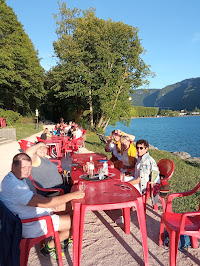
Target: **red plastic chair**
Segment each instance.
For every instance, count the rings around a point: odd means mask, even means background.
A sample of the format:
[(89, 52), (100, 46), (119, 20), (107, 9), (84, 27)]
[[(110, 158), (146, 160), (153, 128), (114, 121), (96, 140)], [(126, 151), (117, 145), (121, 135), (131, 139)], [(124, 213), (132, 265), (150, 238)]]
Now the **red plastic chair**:
[(0, 118), (0, 127), (6, 127), (6, 122), (5, 118)]
[(57, 192), (57, 191), (61, 194), (59, 195), (64, 195), (64, 190), (61, 188), (42, 188), (37, 185), (33, 179), (31, 175), (29, 177), (36, 189), (41, 190), (39, 191), (50, 192)]
[(20, 245), (20, 252), (21, 250), (20, 259), (20, 266), (27, 266), (28, 262), (29, 253), (31, 248), (32, 247), (43, 240), (53, 235), (55, 243), (58, 255), (58, 261), (60, 266), (63, 266), (62, 255), (61, 246), (60, 242), (59, 233), (56, 231), (54, 231), (54, 228), (51, 216), (41, 216), (43, 217), (38, 217), (29, 219), (25, 219), (21, 220), (23, 224), (24, 223), (27, 223), (42, 220), (46, 220), (47, 226), (47, 234), (39, 237), (33, 238), (26, 238), (28, 239), (22, 238)]
[(26, 140), (22, 140), (18, 142), (20, 146), (20, 147), (22, 150), (22, 152), (25, 152), (27, 148), (32, 146), (36, 144), (34, 143)]
[(41, 137), (36, 136), (38, 142), (42, 142), (41, 141), (43, 142), (43, 139), (39, 138)]
[(199, 210), (197, 211), (181, 213), (176, 213), (172, 212), (172, 200), (175, 198), (188, 196), (194, 194), (200, 187), (200, 181), (197, 186), (193, 189), (191, 191), (169, 194), (167, 200), (165, 213), (162, 214), (160, 228), (159, 241), (159, 245), (163, 245), (162, 236), (164, 233), (164, 225), (169, 235), (169, 239), (170, 257), (169, 261), (171, 266), (175, 266), (176, 264), (180, 235), (190, 235), (193, 248), (198, 248), (197, 238), (200, 238), (200, 203), (199, 206)]
[[(173, 174), (175, 169), (175, 166), (173, 161), (169, 159), (161, 159), (158, 163), (157, 165), (159, 169), (160, 173), (160, 176), (164, 178), (161, 179), (161, 185), (162, 185), (166, 184), (167, 180), (172, 177)], [(148, 182), (144, 200), (144, 204), (145, 210), (146, 211), (147, 198), (150, 197), (152, 198), (152, 195), (153, 187), (152, 187), (150, 182)], [(159, 198), (161, 202), (163, 210), (164, 212), (165, 210), (165, 202), (164, 198), (163, 198), (159, 196)], [(153, 205), (153, 209), (156, 210), (158, 210), (158, 206), (157, 205)]]

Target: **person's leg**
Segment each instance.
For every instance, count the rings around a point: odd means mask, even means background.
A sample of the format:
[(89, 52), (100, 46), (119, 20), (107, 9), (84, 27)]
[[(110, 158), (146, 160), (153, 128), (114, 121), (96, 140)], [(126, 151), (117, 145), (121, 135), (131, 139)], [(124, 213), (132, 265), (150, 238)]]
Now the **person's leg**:
[[(69, 238), (69, 233), (71, 226), (71, 220), (70, 215), (66, 214), (67, 215), (59, 215), (59, 228), (58, 230), (60, 238), (60, 241), (64, 241), (65, 239)], [(54, 241), (55, 240), (51, 240), (49, 243), (49, 247), (52, 248), (55, 246)]]

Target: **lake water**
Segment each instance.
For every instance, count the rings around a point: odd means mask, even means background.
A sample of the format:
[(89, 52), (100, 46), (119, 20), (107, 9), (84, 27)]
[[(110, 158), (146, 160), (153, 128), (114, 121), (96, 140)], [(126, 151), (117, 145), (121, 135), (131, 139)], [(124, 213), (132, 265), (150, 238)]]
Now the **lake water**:
[(170, 151), (184, 151), (189, 153), (193, 157), (200, 157), (200, 146), (199, 148), (200, 140), (200, 116), (190, 116), (186, 117), (173, 117), (151, 118), (140, 118), (132, 119), (129, 128), (118, 122), (116, 126), (109, 126), (107, 127), (105, 135), (109, 135), (113, 129), (120, 129), (125, 132), (135, 135), (136, 141), (140, 139), (144, 139), (148, 140), (150, 144), (157, 148), (161, 150)]

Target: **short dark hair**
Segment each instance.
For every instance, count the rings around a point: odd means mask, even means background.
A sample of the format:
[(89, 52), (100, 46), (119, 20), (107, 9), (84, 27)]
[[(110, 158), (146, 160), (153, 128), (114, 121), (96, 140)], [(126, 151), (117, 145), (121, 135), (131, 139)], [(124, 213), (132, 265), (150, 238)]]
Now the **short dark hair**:
[(30, 156), (25, 153), (20, 153), (16, 154), (13, 158), (13, 160), (12, 164), (16, 166), (19, 166), (20, 162), (20, 161), (25, 160), (31, 162), (33, 161), (31, 160)]
[(141, 139), (137, 141), (136, 144), (136, 148), (138, 144), (144, 144), (145, 147), (149, 148), (149, 144), (147, 140)]

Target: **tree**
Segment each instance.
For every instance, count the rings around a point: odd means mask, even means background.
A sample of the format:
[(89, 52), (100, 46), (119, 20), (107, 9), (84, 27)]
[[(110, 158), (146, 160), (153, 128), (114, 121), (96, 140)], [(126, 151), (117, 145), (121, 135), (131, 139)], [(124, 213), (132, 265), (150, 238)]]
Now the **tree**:
[(54, 82), (53, 86), (56, 98), (79, 98), (81, 103), (78, 106), (74, 100), (74, 109), (81, 114), (85, 108), (89, 111), (91, 128), (97, 127), (105, 129), (108, 124), (113, 124), (120, 120), (126, 122), (129, 115), (129, 110), (131, 106), (129, 99), (129, 92), (146, 82), (146, 77), (151, 74), (148, 66), (146, 66), (140, 56), (144, 51), (140, 44), (138, 36), (138, 28), (126, 25), (122, 22), (113, 22), (109, 19), (108, 21), (96, 17), (94, 9), (82, 11), (77, 9), (67, 9), (65, 3), (60, 5), (60, 13), (55, 15), (57, 26), (58, 41), (54, 43), (54, 49), (56, 54), (59, 59), (59, 67), (52, 71)]
[(18, 21), (17, 17), (12, 9), (6, 5), (5, 0), (0, 0), (0, 100), (0, 105), (5, 109), (11, 109), (19, 112), (22, 114), (33, 111), (38, 107), (40, 100), (45, 93), (43, 86), (44, 71), (40, 64), (38, 57), (38, 52), (35, 50), (33, 45), (27, 34), (24, 32), (22, 24)]

